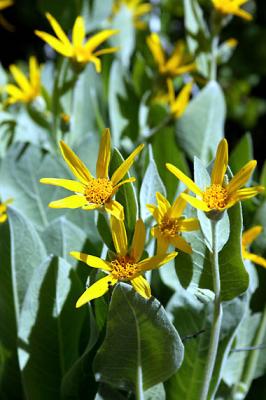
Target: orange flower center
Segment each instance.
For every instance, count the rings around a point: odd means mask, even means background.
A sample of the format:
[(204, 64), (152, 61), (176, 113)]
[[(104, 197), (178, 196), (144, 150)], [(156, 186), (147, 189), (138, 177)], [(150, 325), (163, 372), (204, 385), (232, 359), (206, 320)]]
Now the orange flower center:
[(139, 271), (139, 269), (134, 259), (127, 255), (119, 257), (111, 262), (112, 268), (112, 275), (115, 279), (122, 280), (129, 280), (134, 279), (137, 275)]
[(84, 195), (89, 203), (102, 205), (106, 203), (108, 201), (112, 194), (113, 190), (113, 185), (111, 181), (109, 179), (105, 178), (100, 178), (94, 179), (93, 177), (88, 183), (85, 189)]
[(214, 184), (207, 188), (203, 195), (203, 200), (208, 206), (211, 209), (219, 210), (225, 208), (228, 202), (228, 193), (227, 189), (223, 187), (219, 184)]
[(160, 224), (159, 223), (159, 228), (161, 232), (164, 236), (171, 236), (171, 237), (175, 236), (179, 233), (180, 229), (180, 218), (169, 218), (168, 216), (164, 216)]

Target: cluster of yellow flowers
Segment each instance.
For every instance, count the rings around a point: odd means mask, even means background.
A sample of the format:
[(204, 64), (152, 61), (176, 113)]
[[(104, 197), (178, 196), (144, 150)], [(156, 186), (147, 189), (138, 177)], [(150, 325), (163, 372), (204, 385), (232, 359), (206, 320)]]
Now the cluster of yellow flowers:
[[(113, 29), (106, 29), (86, 39), (85, 22), (83, 17), (78, 16), (75, 21), (72, 32), (72, 42), (68, 37), (54, 17), (50, 14), (46, 12), (46, 16), (54, 32), (54, 36), (46, 32), (36, 30), (35, 34), (52, 47), (57, 52), (65, 57), (69, 58), (79, 69), (89, 62), (94, 64), (97, 72), (101, 72), (101, 61), (100, 56), (118, 51), (118, 48), (114, 47), (105, 48), (100, 50), (97, 48), (109, 38), (120, 31)], [(163, 48), (159, 35), (154, 32), (147, 37), (147, 44), (152, 54), (160, 75), (167, 79), (168, 95), (160, 96), (168, 101), (171, 114), (175, 119), (181, 117), (188, 103), (192, 87), (192, 82), (188, 82), (176, 99), (172, 79), (177, 76), (196, 70), (196, 65), (187, 54), (185, 45), (183, 41), (178, 41), (171, 55), (168, 57)], [(28, 103), (33, 101), (36, 97), (40, 95), (41, 88), (40, 67), (35, 57), (31, 56), (29, 62), (29, 80), (19, 68), (13, 65), (10, 66), (10, 71), (18, 86), (11, 84), (7, 84), (3, 89), (9, 96), (5, 104), (9, 105), (18, 102)], [(141, 29), (145, 28), (146, 24), (140, 18), (151, 11), (151, 5), (147, 3), (142, 3), (142, 0), (116, 0), (113, 5), (112, 17), (124, 6), (130, 10), (136, 28)], [(239, 7), (249, 0), (211, 0), (216, 11), (221, 15), (236, 15), (248, 20), (252, 19), (251, 15)], [(13, 4), (12, 0), (0, 0), (0, 10), (10, 6)]]
[[(143, 252), (146, 237), (144, 224), (142, 220), (137, 221), (131, 247), (129, 247), (124, 222), (123, 206), (113, 198), (120, 186), (135, 180), (135, 178), (122, 180), (132, 165), (135, 158), (143, 148), (143, 145), (138, 146), (132, 153), (118, 168), (109, 179), (109, 170), (111, 138), (109, 129), (105, 129), (101, 140), (96, 169), (96, 178), (92, 176), (90, 172), (83, 163), (64, 142), (61, 142), (60, 147), (64, 159), (78, 181), (64, 179), (46, 178), (41, 179), (41, 183), (56, 185), (76, 193), (73, 195), (50, 203), (49, 206), (53, 208), (81, 208), (85, 210), (96, 210), (105, 211), (111, 214), (111, 230), (116, 253), (115, 258), (110, 262), (97, 257), (78, 252), (72, 252), (71, 255), (77, 259), (85, 262), (92, 267), (101, 269), (109, 274), (88, 288), (77, 302), (78, 307), (102, 295), (119, 280), (130, 281), (137, 292), (145, 298), (149, 298), (151, 294), (150, 286), (141, 274), (145, 271), (158, 268), (177, 256), (176, 252), (166, 253), (170, 245), (187, 253), (192, 253), (192, 248), (182, 236), (182, 232), (187, 232), (199, 229), (199, 221), (195, 218), (184, 218), (183, 213), (187, 203), (208, 213), (221, 213), (239, 201), (251, 198), (265, 189), (261, 186), (243, 188), (249, 179), (256, 165), (256, 161), (249, 161), (228, 183), (225, 176), (228, 165), (228, 146), (225, 138), (219, 144), (211, 176), (211, 185), (203, 189), (198, 187), (192, 180), (171, 164), (166, 164), (167, 168), (191, 190), (197, 197), (190, 196), (186, 191), (180, 194), (171, 206), (168, 201), (162, 194), (156, 193), (157, 205), (146, 205), (157, 223), (152, 229), (152, 234), (157, 240), (157, 255), (140, 261)], [(243, 239), (243, 256), (257, 262), (259, 258), (253, 257), (246, 250), (247, 245), (251, 243), (250, 234), (246, 233)]]
[[(183, 214), (187, 203), (211, 215), (223, 212), (239, 201), (250, 198), (265, 190), (262, 186), (243, 188), (256, 166), (256, 161), (250, 161), (228, 182), (226, 176), (228, 164), (228, 143), (224, 138), (219, 144), (211, 176), (211, 183), (209, 187), (201, 188), (181, 171), (172, 164), (166, 164), (167, 169), (188, 187), (172, 204), (160, 193), (156, 193), (157, 205), (148, 204), (147, 207), (157, 223), (150, 232), (157, 240), (157, 251), (155, 256), (141, 260), (145, 245), (146, 233), (144, 223), (140, 218), (136, 223), (134, 235), (130, 246), (124, 223), (124, 210), (122, 205), (114, 198), (121, 185), (136, 181), (134, 177), (122, 180), (131, 167), (135, 159), (145, 146), (140, 144), (110, 177), (109, 168), (111, 153), (111, 137), (109, 129), (105, 129), (101, 139), (96, 169), (96, 178), (92, 175), (85, 165), (63, 141), (60, 142), (60, 148), (63, 158), (77, 180), (50, 178), (41, 178), (41, 183), (59, 186), (75, 193), (71, 196), (49, 203), (50, 208), (65, 208), (102, 211), (110, 214), (111, 230), (116, 254), (110, 262), (97, 257), (78, 252), (71, 252), (72, 256), (95, 268), (99, 268), (108, 274), (87, 289), (77, 302), (77, 308), (102, 295), (118, 281), (130, 281), (137, 292), (145, 298), (150, 298), (151, 292), (149, 284), (142, 274), (146, 271), (158, 268), (176, 257), (177, 252), (166, 253), (170, 245), (189, 254), (193, 251), (181, 233), (200, 229), (198, 218), (185, 218)], [(73, 63), (83, 66), (89, 62), (93, 63), (97, 72), (101, 72), (101, 55), (117, 52), (115, 47), (101, 49), (97, 47), (119, 31), (112, 29), (103, 30), (86, 40), (85, 21), (80, 15), (74, 22), (71, 42), (55, 18), (47, 13), (46, 16), (56, 36), (40, 31), (34, 31), (38, 36), (64, 57), (71, 59)], [(157, 34), (153, 33), (146, 40), (160, 74), (166, 78), (171, 116), (178, 118), (182, 115), (188, 103), (193, 83), (187, 83), (176, 98), (172, 79), (176, 76), (196, 70), (196, 66), (186, 54), (184, 43), (178, 41), (172, 54), (167, 56)], [(7, 104), (19, 102), (29, 103), (40, 94), (40, 68), (35, 57), (31, 57), (29, 63), (29, 79), (14, 64), (9, 68), (18, 86), (7, 83), (5, 90), (9, 96)], [(144, 23), (138, 19), (152, 10), (150, 4), (135, 0), (118, 0), (113, 6), (113, 14), (117, 13), (122, 5), (126, 5), (132, 12), (136, 28), (144, 28)], [(234, 14), (246, 19), (251, 19), (250, 15), (239, 7), (248, 0), (212, 0), (215, 9), (221, 14)], [(261, 227), (255, 227), (243, 234), (243, 257), (266, 267), (266, 260), (248, 252), (247, 248), (261, 231)], [(0, 204), (0, 222), (7, 220), (7, 202)], [(189, 190), (195, 193), (196, 197), (189, 195)], [(6, 4), (11, 2), (6, 0)]]

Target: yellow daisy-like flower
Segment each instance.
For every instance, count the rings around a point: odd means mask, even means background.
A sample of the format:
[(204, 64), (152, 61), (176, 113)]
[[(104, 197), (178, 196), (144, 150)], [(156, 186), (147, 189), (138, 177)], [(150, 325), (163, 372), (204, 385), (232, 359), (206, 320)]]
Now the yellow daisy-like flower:
[(187, 232), (199, 229), (199, 223), (197, 218), (190, 218), (186, 219), (183, 215), (183, 212), (187, 204), (185, 200), (179, 195), (172, 205), (172, 207), (168, 201), (161, 193), (157, 192), (156, 195), (158, 206), (148, 204), (146, 206), (158, 223), (151, 231), (152, 235), (157, 238), (157, 253), (161, 254), (165, 253), (170, 245), (172, 245), (176, 248), (181, 250), (186, 253), (191, 254), (192, 252), (192, 248), (181, 235), (182, 232)]
[(5, 85), (3, 89), (9, 96), (6, 102), (8, 105), (13, 104), (18, 102), (29, 103), (33, 101), (40, 93), (41, 84), (40, 77), (40, 67), (38, 64), (37, 59), (32, 55), (29, 60), (29, 79), (16, 65), (11, 65), (9, 68), (12, 75), (17, 84), (18, 85), (10, 84)]
[(8, 199), (8, 200), (2, 203), (0, 201), (0, 223), (4, 223), (7, 219), (8, 218), (7, 213), (7, 208), (8, 204), (12, 203), (13, 201), (13, 199)]
[(0, 10), (6, 9), (7, 8), (13, 5), (14, 4), (13, 0), (0, 0)]
[(117, 169), (109, 180), (108, 172), (111, 154), (111, 139), (109, 129), (105, 129), (101, 139), (96, 169), (96, 178), (94, 178), (84, 164), (66, 144), (61, 140), (60, 147), (63, 158), (72, 172), (79, 181), (75, 181), (66, 179), (48, 178), (42, 178), (40, 181), (41, 183), (59, 186), (76, 193), (73, 195), (50, 203), (48, 207), (55, 208), (81, 208), (85, 210), (89, 210), (102, 209), (120, 219), (124, 219), (124, 214), (123, 205), (112, 199), (121, 185), (126, 183), (135, 181), (134, 177), (121, 181), (132, 165), (135, 158), (145, 145), (140, 144)]
[(192, 180), (172, 164), (166, 164), (167, 169), (179, 179), (193, 192), (198, 196), (196, 198), (184, 193), (180, 195), (195, 208), (202, 210), (206, 212), (215, 211), (221, 212), (231, 207), (239, 201), (251, 198), (264, 190), (264, 186), (259, 186), (247, 188), (242, 188), (250, 178), (252, 173), (256, 166), (257, 162), (253, 160), (249, 162), (227, 183), (227, 179), (225, 179), (225, 175), (228, 165), (228, 145), (226, 139), (222, 139), (218, 147), (214, 164), (211, 176), (211, 185), (203, 190), (196, 185)]
[(145, 239), (145, 227), (142, 219), (136, 222), (134, 235), (132, 241), (131, 248), (129, 248), (127, 235), (123, 221), (119, 220), (111, 216), (111, 229), (113, 241), (116, 252), (114, 259), (110, 262), (97, 257), (78, 252), (70, 252), (71, 255), (78, 260), (83, 261), (91, 267), (100, 269), (107, 273), (107, 276), (99, 280), (87, 289), (77, 301), (76, 307), (80, 307), (88, 302), (105, 294), (111, 286), (115, 285), (118, 281), (129, 281), (137, 292), (143, 297), (147, 299), (151, 298), (151, 291), (149, 283), (142, 275), (145, 271), (149, 270), (156, 269), (172, 260), (177, 254), (176, 252), (150, 257), (140, 261), (144, 249)]
[(161, 43), (160, 38), (157, 33), (153, 33), (147, 37), (147, 44), (152, 54), (154, 59), (158, 66), (159, 72), (160, 74), (172, 77), (190, 72), (196, 69), (196, 63), (190, 63), (185, 50), (185, 45), (183, 41), (179, 41), (176, 45), (174, 51), (168, 59), (167, 57)]
[(251, 228), (244, 232), (242, 236), (242, 255), (244, 259), (250, 260), (253, 262), (266, 268), (266, 259), (262, 257), (255, 254), (248, 252), (248, 248), (255, 240), (261, 233), (263, 229), (263, 227), (258, 225)]
[(172, 80), (168, 79), (167, 81), (168, 91), (168, 96), (170, 108), (171, 113), (176, 119), (181, 117), (185, 110), (189, 102), (189, 100), (193, 85), (193, 82), (190, 82), (185, 85), (177, 96), (178, 97), (175, 97), (175, 93), (174, 86)]
[(72, 43), (69, 39), (59, 24), (52, 15), (46, 12), (46, 16), (56, 36), (50, 34), (42, 31), (36, 30), (34, 33), (51, 46), (54, 50), (62, 55), (71, 59), (76, 63), (82, 65), (91, 62), (94, 64), (97, 72), (101, 72), (101, 61), (99, 56), (116, 52), (119, 48), (107, 48), (99, 50), (95, 50), (110, 37), (119, 32), (118, 30), (104, 30), (94, 35), (85, 41), (86, 34), (85, 29), (85, 23), (83, 17), (79, 16), (76, 19), (73, 27), (72, 36)]
[(225, 15), (232, 14), (240, 17), (248, 21), (252, 20), (254, 18), (251, 14), (244, 10), (240, 8), (243, 4), (247, 3), (250, 0), (212, 0), (212, 2), (216, 10), (223, 15)]
[(142, 3), (142, 0), (116, 0), (113, 5), (113, 11), (112, 9), (113, 15), (114, 15), (119, 12), (120, 8), (124, 5), (129, 9), (132, 14), (134, 25), (137, 29), (141, 29), (141, 30), (146, 28), (146, 23), (140, 19), (142, 17), (150, 12), (152, 8), (151, 4), (147, 3)]

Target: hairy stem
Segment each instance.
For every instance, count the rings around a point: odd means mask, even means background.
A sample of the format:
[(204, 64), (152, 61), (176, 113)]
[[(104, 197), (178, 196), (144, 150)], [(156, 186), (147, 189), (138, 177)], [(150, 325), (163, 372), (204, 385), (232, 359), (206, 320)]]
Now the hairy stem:
[(210, 340), (206, 364), (205, 368), (204, 379), (202, 385), (199, 400), (207, 400), (212, 377), (215, 365), (219, 342), (221, 326), (222, 318), (221, 291), (220, 279), (219, 264), (218, 256), (217, 235), (217, 221), (211, 220), (212, 232), (212, 272), (213, 286), (215, 295), (214, 304), (213, 320), (212, 323)]

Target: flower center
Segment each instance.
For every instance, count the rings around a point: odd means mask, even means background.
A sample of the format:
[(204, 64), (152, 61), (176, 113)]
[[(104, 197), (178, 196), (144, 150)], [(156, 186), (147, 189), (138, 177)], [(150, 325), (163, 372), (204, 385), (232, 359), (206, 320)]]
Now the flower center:
[(206, 190), (203, 195), (203, 200), (208, 206), (211, 209), (219, 210), (225, 208), (228, 202), (228, 193), (227, 189), (223, 187), (219, 184), (214, 184), (209, 187)]
[(164, 216), (160, 224), (159, 223), (159, 228), (161, 232), (164, 236), (171, 236), (171, 237), (175, 236), (179, 233), (180, 227), (180, 219), (182, 218), (169, 218), (168, 216)]
[(137, 274), (139, 271), (139, 269), (134, 259), (127, 255), (119, 257), (111, 262), (112, 268), (112, 275), (115, 279), (122, 280), (130, 280), (134, 278)]
[(88, 183), (85, 189), (84, 195), (89, 203), (102, 205), (106, 203), (111, 196), (113, 189), (113, 185), (111, 181), (109, 179), (105, 178), (100, 178), (94, 179), (93, 177)]

